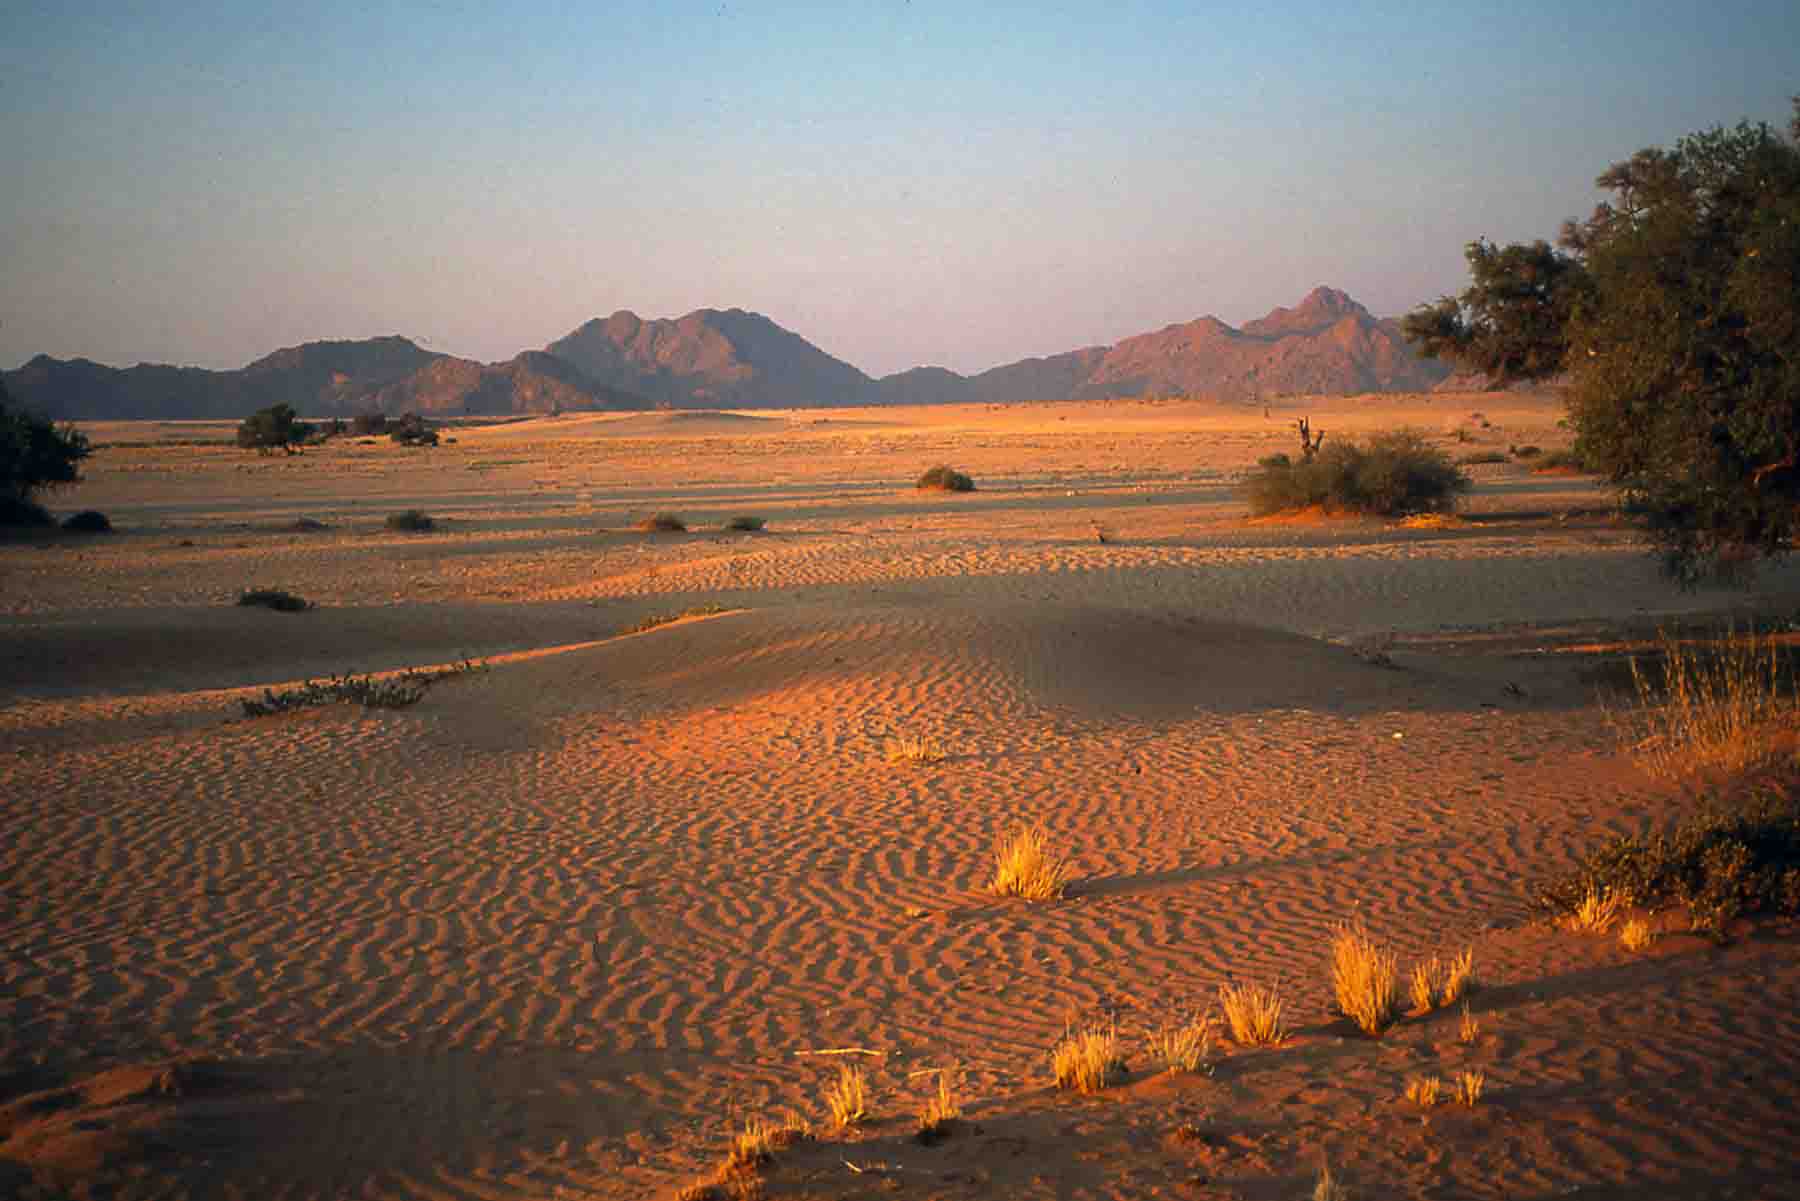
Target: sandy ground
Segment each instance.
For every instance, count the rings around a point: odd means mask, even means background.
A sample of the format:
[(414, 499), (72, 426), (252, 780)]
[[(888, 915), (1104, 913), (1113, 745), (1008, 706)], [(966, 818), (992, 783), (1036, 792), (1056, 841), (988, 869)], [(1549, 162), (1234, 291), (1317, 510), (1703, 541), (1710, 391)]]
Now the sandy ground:
[[(108, 511), (114, 536), (0, 543), (0, 1194), (35, 1197), (665, 1197), (709, 1173), (746, 1117), (805, 1114), (822, 1138), (781, 1156), (766, 1179), (772, 1197), (1307, 1197), (1322, 1156), (1358, 1198), (1800, 1196), (1800, 968), (1794, 928), (1767, 925), (1722, 948), (1675, 930), (1642, 955), (1530, 922), (1528, 888), (1606, 835), (1640, 829), (1683, 803), (1621, 756), (1598, 689), (1610, 648), (1680, 613), (1800, 613), (1800, 565), (1765, 572), (1753, 591), (1676, 592), (1591, 480), (1485, 464), (1457, 522), (1249, 522), (1235, 486), (1257, 456), (1289, 448), (1300, 412), (1331, 437), (1413, 424), (1460, 454), (1567, 443), (1547, 398), (1338, 398), (1262, 411), (1168, 402), (559, 419), (459, 429), (435, 451), (348, 442), (289, 458), (208, 445), (230, 427), (180, 422), (90, 428), (104, 448), (53, 508)], [(1473, 946), (1480, 1036), (1463, 1044), (1453, 1012), (1416, 1017), (1371, 1041), (1331, 1014), (1324, 963), (1331, 924), (1356, 915), (1410, 960)], [(1210, 1076), (1157, 1076), (1135, 1049), (1145, 1029), (1200, 1010), (1232, 979), (1281, 983), (1295, 1035), (1279, 1049), (1224, 1048)], [(237, 701), (307, 678), (483, 661), (397, 711), (340, 705), (245, 719)], [(1040, 823), (1073, 863), (1070, 896), (1039, 907), (987, 895), (993, 839), (1019, 820)], [(1109, 1019), (1132, 1044), (1132, 1082), (1093, 1099), (1049, 1090), (1045, 1053), (1070, 1020)], [(850, 1057), (871, 1073), (877, 1120), (848, 1137), (824, 1130), (820, 1087)], [(935, 1068), (953, 1070), (966, 1120), (933, 1148), (909, 1137)], [(1483, 1070), (1481, 1104), (1422, 1112), (1400, 1098), (1410, 1076)], [(972, 473), (976, 494), (920, 495), (909, 481), (937, 461)], [(233, 605), (247, 586), (285, 587), (318, 605), (295, 615)], [(902, 734), (940, 741), (941, 763), (889, 764), (885, 747)], [(383, 517), (413, 507), (441, 519), (431, 534), (388, 532)], [(631, 524), (656, 511), (682, 514), (692, 533), (641, 534)], [(763, 532), (724, 532), (734, 515), (765, 518)], [(645, 617), (706, 612), (633, 634)]]

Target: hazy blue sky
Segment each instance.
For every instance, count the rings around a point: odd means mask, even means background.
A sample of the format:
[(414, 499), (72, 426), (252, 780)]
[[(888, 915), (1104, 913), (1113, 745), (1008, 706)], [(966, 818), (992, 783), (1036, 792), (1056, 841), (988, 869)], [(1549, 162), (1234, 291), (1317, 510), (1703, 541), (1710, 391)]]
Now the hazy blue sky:
[(1329, 282), (1386, 316), (1462, 286), (1465, 241), (1545, 236), (1593, 204), (1592, 177), (1637, 148), (1747, 116), (1784, 127), (1800, 80), (1800, 4), (1607, 2), (1186, 4), (682, 3), (104, 2), (0, 3), (0, 366), (37, 354), (236, 367), (276, 347), (313, 339), (404, 333), (434, 348), (484, 359), (508, 357), (619, 308), (668, 317), (702, 306), (754, 308), (872, 374), (930, 362), (968, 371), (1215, 314), (1235, 325)]

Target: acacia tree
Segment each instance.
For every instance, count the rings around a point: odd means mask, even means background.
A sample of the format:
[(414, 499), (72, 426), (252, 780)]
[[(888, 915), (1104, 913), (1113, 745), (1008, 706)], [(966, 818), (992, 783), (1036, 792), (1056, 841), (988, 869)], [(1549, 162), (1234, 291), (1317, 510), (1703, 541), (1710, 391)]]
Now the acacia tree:
[(313, 426), (299, 420), (296, 411), (287, 403), (279, 403), (255, 412), (241, 423), (236, 434), (237, 445), (244, 448), (253, 448), (264, 454), (270, 454), (279, 448), (293, 455), (314, 433)]
[(1565, 223), (1558, 251), (1542, 242), (1498, 248), (1479, 241), (1468, 248), (1473, 284), (1465, 293), (1410, 313), (1404, 327), (1423, 355), (1447, 357), (1501, 381), (1563, 376), (1578, 451), (1646, 514), (1672, 574), (1690, 584), (1708, 569), (1729, 571), (1793, 549), (1800, 532), (1800, 98), (1795, 99), (1795, 119), (1786, 138), (1760, 122), (1713, 129), (1679, 140), (1672, 149), (1647, 148), (1598, 176), (1597, 185), (1613, 195), (1586, 220)]
[(78, 477), (78, 464), (92, 452), (86, 437), (72, 427), (58, 429), (47, 419), (13, 409), (4, 385), (0, 385), (0, 524), (47, 524), (50, 518), (32, 498), (41, 489), (74, 482)]

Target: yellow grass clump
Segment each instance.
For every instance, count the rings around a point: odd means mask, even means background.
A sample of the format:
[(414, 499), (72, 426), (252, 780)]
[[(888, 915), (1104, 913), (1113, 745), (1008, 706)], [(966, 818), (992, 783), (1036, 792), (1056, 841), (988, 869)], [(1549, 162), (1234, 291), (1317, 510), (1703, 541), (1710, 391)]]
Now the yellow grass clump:
[(824, 1096), (828, 1110), (836, 1127), (842, 1129), (858, 1124), (866, 1120), (870, 1114), (865, 1076), (860, 1068), (850, 1065), (841, 1065), (837, 1079), (827, 1086)]
[(1167, 1071), (1197, 1072), (1203, 1069), (1210, 1059), (1218, 1023), (1209, 1013), (1177, 1025), (1164, 1025), (1146, 1035), (1147, 1048), (1151, 1061)]
[(945, 759), (946, 753), (943, 746), (938, 740), (924, 736), (903, 735), (887, 740), (885, 751), (886, 761), (891, 764), (902, 763), (927, 764), (940, 762)]
[(1637, 702), (1634, 712), (1621, 722), (1622, 732), (1641, 763), (1656, 776), (1680, 780), (1705, 771), (1741, 772), (1766, 761), (1790, 735), (1800, 715), (1800, 699), (1792, 682), (1784, 686), (1779, 648), (1772, 637), (1732, 631), (1709, 653), (1683, 643), (1666, 632), (1661, 637), (1662, 659), (1660, 670), (1642, 667), (1634, 657), (1630, 666)]
[(990, 888), (996, 895), (1020, 897), (1027, 900), (1041, 901), (1062, 897), (1068, 881), (1066, 861), (1053, 857), (1048, 848), (1047, 836), (1040, 827), (1020, 825), (998, 840), (995, 851), (995, 874)]
[(1641, 918), (1634, 917), (1625, 921), (1620, 930), (1619, 940), (1622, 947), (1627, 951), (1635, 953), (1644, 950), (1652, 943), (1654, 936), (1647, 922)]
[(1566, 927), (1574, 932), (1602, 934), (1609, 930), (1620, 915), (1625, 905), (1625, 898), (1614, 891), (1596, 886), (1592, 886), (1574, 910), (1564, 919)]
[(1415, 965), (1410, 977), (1410, 997), (1415, 1011), (1426, 1012), (1451, 1005), (1460, 1000), (1475, 987), (1472, 947), (1447, 960), (1436, 956)]
[(734, 1135), (726, 1163), (729, 1168), (754, 1167), (768, 1162), (772, 1156), (778, 1127), (762, 1118), (748, 1118), (741, 1130)]
[(1470, 1044), (1476, 1041), (1480, 1032), (1480, 1022), (1472, 1014), (1467, 1001), (1463, 1005), (1458, 1034), (1459, 1042), (1466, 1044)]
[(950, 1080), (952, 1069), (940, 1069), (937, 1073), (937, 1088), (920, 1111), (918, 1117), (918, 1135), (921, 1140), (931, 1141), (943, 1137), (949, 1133), (950, 1125), (962, 1114)]
[(1379, 1034), (1392, 1023), (1398, 1012), (1398, 970), (1396, 956), (1376, 944), (1359, 923), (1341, 925), (1335, 928), (1331, 951), (1331, 973), (1334, 992), (1339, 1010), (1369, 1035)]
[(1474, 1070), (1464, 1070), (1456, 1078), (1456, 1098), (1464, 1106), (1472, 1108), (1477, 1104), (1482, 1094), (1485, 1083), (1484, 1073)]
[(1442, 1089), (1442, 1081), (1438, 1076), (1412, 1077), (1406, 1085), (1404, 1095), (1407, 1100), (1423, 1108), (1430, 1108), (1438, 1103)]
[(1052, 1050), (1050, 1057), (1053, 1076), (1059, 1088), (1091, 1094), (1101, 1091), (1110, 1085), (1122, 1081), (1126, 1072), (1126, 1064), (1120, 1052), (1120, 1043), (1115, 1030), (1108, 1028), (1067, 1032)]
[(1271, 1046), (1281, 1042), (1286, 1034), (1281, 1021), (1283, 1005), (1276, 988), (1247, 984), (1222, 986), (1219, 995), (1221, 1008), (1234, 1040), (1243, 1046)]

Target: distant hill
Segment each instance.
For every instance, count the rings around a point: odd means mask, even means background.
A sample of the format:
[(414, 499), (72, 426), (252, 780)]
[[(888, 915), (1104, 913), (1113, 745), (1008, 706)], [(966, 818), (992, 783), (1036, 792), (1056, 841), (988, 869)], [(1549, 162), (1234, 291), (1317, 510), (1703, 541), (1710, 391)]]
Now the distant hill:
[(644, 319), (626, 310), (589, 321), (541, 351), (527, 351), (504, 363), (484, 364), (424, 350), (404, 337), (310, 343), (281, 350), (238, 370), (221, 372), (148, 364), (125, 369), (39, 356), (3, 378), (18, 402), (59, 419), (238, 417), (280, 401), (312, 416), (348, 415), (364, 411), (493, 414), (632, 408), (764, 408), (1048, 400), (1171, 395), (1247, 400), (1284, 393), (1339, 394), (1430, 390), (1450, 374), (1444, 365), (1413, 356), (1394, 320), (1379, 320), (1342, 291), (1320, 286), (1293, 308), (1279, 308), (1236, 329), (1211, 316), (1102, 345), (1011, 363), (971, 376), (925, 366), (875, 380), (758, 313), (704, 308), (675, 319)]

